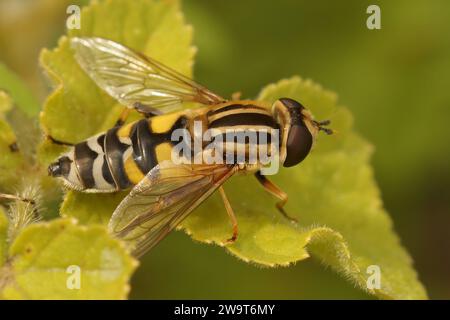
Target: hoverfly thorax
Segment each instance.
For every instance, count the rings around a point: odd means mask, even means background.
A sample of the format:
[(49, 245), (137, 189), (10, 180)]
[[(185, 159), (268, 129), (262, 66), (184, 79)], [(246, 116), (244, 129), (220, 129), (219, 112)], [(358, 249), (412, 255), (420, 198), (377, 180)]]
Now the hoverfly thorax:
[(317, 134), (320, 130), (324, 131), (329, 135), (333, 131), (322, 126), (329, 124), (329, 121), (320, 122), (314, 121), (312, 115), (301, 103), (289, 98), (281, 98), (274, 103), (272, 107), (272, 113), (279, 124), (281, 130), (280, 159), (284, 167), (291, 167), (303, 161), (309, 153), (315, 141)]

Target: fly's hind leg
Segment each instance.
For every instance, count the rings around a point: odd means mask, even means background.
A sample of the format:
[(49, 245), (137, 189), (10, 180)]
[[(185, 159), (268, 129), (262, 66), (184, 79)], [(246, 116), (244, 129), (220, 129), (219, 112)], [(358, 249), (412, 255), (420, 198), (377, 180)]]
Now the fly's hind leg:
[(286, 203), (288, 199), (288, 198), (287, 194), (269, 180), (266, 176), (262, 175), (260, 171), (255, 172), (255, 176), (267, 192), (271, 193), (274, 196), (280, 200), (280, 201), (276, 203), (276, 206), (283, 216), (292, 222), (297, 223), (298, 221), (297, 219), (287, 214), (283, 207)]
[(132, 109), (131, 109), (127, 107), (123, 110), (119, 118), (115, 124), (116, 128), (118, 125), (119, 127), (123, 125), (126, 121), (129, 115), (131, 110), (133, 109), (142, 114), (147, 118), (162, 114), (162, 112), (148, 105), (144, 104), (140, 102), (135, 102)]
[(120, 115), (118, 120), (116, 122), (114, 126), (115, 127), (121, 127), (126, 121), (130, 113), (131, 109), (127, 107), (125, 107), (122, 111)]
[(230, 244), (235, 242), (238, 236), (238, 224), (233, 210), (228, 199), (222, 186), (220, 188), (219, 186), (219, 191), (225, 206), (228, 215), (230, 219), (232, 225), (233, 231), (232, 237), (226, 240), (226, 243)]
[[(133, 106), (134, 110), (142, 114), (147, 118), (162, 114), (161, 112), (147, 105), (143, 104), (139, 102), (135, 102)], [(115, 127), (119, 126), (119, 127), (123, 125), (126, 121), (132, 109), (126, 107), (122, 112), (119, 118), (115, 124)]]

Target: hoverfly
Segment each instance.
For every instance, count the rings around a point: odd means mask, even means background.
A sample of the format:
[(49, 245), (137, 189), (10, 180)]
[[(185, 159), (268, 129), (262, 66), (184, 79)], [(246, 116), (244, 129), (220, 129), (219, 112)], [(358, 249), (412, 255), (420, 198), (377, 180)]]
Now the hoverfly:
[[(199, 205), (218, 189), (233, 226), (233, 235), (227, 242), (235, 241), (238, 234), (237, 222), (222, 185), (235, 173), (253, 173), (266, 190), (279, 199), (276, 207), (287, 217), (283, 207), (289, 197), (261, 173), (262, 164), (236, 163), (198, 164), (175, 164), (171, 159), (171, 151), (174, 146), (170, 136), (177, 128), (192, 131), (194, 121), (199, 121), (205, 129), (213, 128), (223, 133), (226, 128), (261, 129), (278, 129), (280, 133), (278, 146), (279, 162), (285, 167), (291, 167), (301, 162), (308, 154), (320, 129), (330, 135), (331, 130), (325, 127), (330, 121), (317, 122), (313, 119), (311, 113), (297, 101), (287, 98), (280, 98), (271, 106), (259, 101), (233, 99), (228, 101), (181, 74), (158, 62), (118, 43), (102, 38), (72, 38), (71, 42), (76, 59), (82, 68), (98, 86), (126, 107), (115, 127), (75, 145), (48, 168), (50, 176), (62, 178), (66, 186), (72, 189), (85, 192), (116, 192), (122, 190), (131, 190), (114, 211), (109, 224), (109, 230), (114, 236), (134, 243), (134, 254), (139, 257), (158, 243)], [(126, 118), (131, 108), (147, 116), (140, 120), (125, 125)], [(182, 109), (183, 102), (192, 102), (203, 105), (197, 108)]]

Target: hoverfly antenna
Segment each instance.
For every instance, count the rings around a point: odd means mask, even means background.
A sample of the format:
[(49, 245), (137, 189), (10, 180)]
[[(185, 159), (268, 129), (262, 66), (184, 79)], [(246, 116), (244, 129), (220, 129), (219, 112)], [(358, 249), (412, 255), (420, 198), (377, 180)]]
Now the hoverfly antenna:
[(334, 133), (335, 132), (331, 129), (325, 127), (331, 124), (331, 121), (329, 120), (324, 120), (324, 121), (317, 122), (319, 121), (314, 121), (315, 125), (318, 127), (319, 131), (323, 131), (324, 132), (328, 135), (330, 135)]
[(322, 121), (316, 123), (320, 126), (326, 126), (332, 123), (331, 122), (330, 120), (325, 120), (323, 121)]
[(320, 132), (321, 131), (323, 131), (328, 135), (332, 135), (334, 132), (332, 129), (328, 128), (319, 127)]

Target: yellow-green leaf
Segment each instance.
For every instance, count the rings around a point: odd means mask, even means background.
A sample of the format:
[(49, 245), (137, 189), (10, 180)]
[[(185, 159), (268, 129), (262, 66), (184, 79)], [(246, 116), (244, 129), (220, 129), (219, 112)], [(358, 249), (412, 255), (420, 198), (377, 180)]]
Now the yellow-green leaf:
[(82, 224), (98, 224), (107, 225), (112, 213), (127, 193), (125, 192), (120, 192), (112, 194), (104, 194), (100, 193), (96, 194), (92, 194), (76, 192), (69, 192), (66, 196), (60, 211), (62, 216), (73, 217), (77, 219)]
[[(191, 27), (185, 24), (176, 1), (163, 1), (141, 0), (129, 1), (123, 0), (93, 2), (90, 6), (83, 8), (81, 16), (81, 30), (71, 30), (68, 36), (93, 36), (107, 38), (123, 44), (150, 56), (187, 75), (191, 75), (192, 60), (195, 50), (191, 47), (192, 31)], [(41, 123), (44, 130), (54, 138), (66, 142), (79, 142), (98, 132), (109, 128), (114, 124), (123, 108), (118, 105), (116, 101), (101, 90), (84, 72), (75, 60), (69, 42), (69, 38), (64, 36), (59, 41), (57, 49), (51, 50), (43, 50), (41, 54), (41, 64), (54, 82), (56, 89), (46, 100), (41, 117)]]
[(9, 96), (5, 92), (0, 90), (0, 190), (10, 192), (16, 187), (17, 175), (17, 171), (23, 169), (24, 163), (24, 159), (22, 153), (17, 150), (17, 140), (12, 128), (6, 119), (6, 114), (12, 107), (12, 102)]
[(105, 228), (101, 226), (79, 226), (71, 219), (58, 219), (48, 223), (39, 223), (31, 225), (22, 231), (12, 244), (9, 250), (8, 263), (2, 268), (2, 275), (9, 274), (8, 278), (0, 282), (0, 296), (7, 299), (125, 299), (130, 289), (128, 283), (130, 277), (137, 265), (137, 261), (130, 257), (121, 243), (108, 235)]
[[(191, 76), (195, 48), (191, 46), (192, 36), (192, 27), (186, 24), (180, 11), (178, 1), (165, 1), (143, 0), (130, 1), (124, 0), (115, 0), (111, 1), (97, 1), (84, 8), (81, 15), (81, 30), (72, 30), (68, 36), (89, 36), (104, 37), (119, 42), (162, 62), (187, 76)], [(96, 133), (109, 129), (117, 120), (123, 107), (99, 88), (82, 70), (74, 59), (67, 37), (62, 37), (54, 50), (42, 50), (40, 63), (48, 73), (56, 87), (52, 94), (46, 100), (41, 117), (41, 124), (45, 132), (61, 141), (77, 143)], [(104, 222), (111, 214), (111, 209), (117, 202), (118, 197), (114, 195), (85, 196), (78, 193), (69, 192), (62, 209), (62, 215), (74, 216), (84, 222)], [(39, 158), (43, 164), (47, 165), (61, 154), (66, 148), (44, 141), (39, 148)], [(96, 205), (96, 210), (83, 211), (85, 199), (93, 199), (86, 204), (88, 208), (97, 198), (102, 199), (104, 206)], [(137, 115), (133, 114), (130, 118), (135, 120)], [(78, 202), (81, 208), (73, 208)], [(111, 198), (111, 205), (107, 204)]]
[[(35, 117), (39, 112), (40, 106), (38, 102), (35, 97), (31, 94), (29, 89), (12, 71), (7, 68), (4, 64), (0, 63), (0, 89), (6, 90), (13, 98), (19, 107), (29, 116)], [(2, 112), (1, 107), (0, 108), (0, 112)]]
[(0, 114), (4, 115), (4, 114), (12, 108), (12, 100), (10, 96), (4, 91), (0, 89)]
[(0, 271), (6, 260), (7, 252), (7, 246), (8, 226), (8, 219), (4, 210), (0, 205)]
[[(285, 210), (300, 221), (297, 226), (289, 222), (275, 209), (275, 200), (261, 188), (252, 176), (234, 176), (225, 186), (239, 223), (239, 236), (237, 242), (225, 248), (242, 260), (265, 266), (285, 266), (313, 256), (340, 273), (362, 289), (383, 298), (426, 298), (426, 292), (418, 280), (408, 253), (403, 249), (393, 229), (391, 220), (383, 208), (380, 193), (374, 179), (369, 160), (374, 148), (352, 130), (352, 116), (346, 108), (337, 105), (336, 95), (311, 82), (296, 77), (267, 86), (258, 98), (270, 102), (282, 97), (290, 97), (301, 101), (320, 120), (330, 118), (336, 134), (332, 136), (320, 135), (312, 154), (296, 168), (282, 169), (273, 179), (290, 197)], [(68, 35), (101, 36), (120, 42), (157, 59), (189, 75), (193, 52), (190, 45), (191, 31), (184, 23), (177, 6), (170, 2), (113, 0), (96, 2), (82, 12), (82, 30)], [(41, 124), (47, 132), (57, 139), (70, 142), (78, 142), (97, 132), (107, 129), (115, 122), (121, 108), (115, 101), (100, 90), (81, 70), (74, 60), (68, 44), (68, 38), (62, 37), (56, 50), (42, 52), (41, 62), (58, 87), (47, 100), (41, 118)], [(221, 245), (231, 236), (231, 226), (219, 197), (214, 195), (197, 209), (181, 226), (196, 240)], [(76, 217), (83, 223), (90, 224), (105, 223), (123, 195), (94, 195), (69, 192), (62, 207), (62, 215)], [(368, 266), (379, 266), (381, 273), (381, 289), (369, 289), (367, 285), (369, 279)], [(47, 143), (42, 153), (46, 159), (57, 155)], [(133, 33), (122, 33), (124, 26)]]
[[(288, 193), (289, 200), (286, 206), (287, 212), (299, 220), (298, 225), (294, 225), (285, 219), (275, 208), (276, 200), (262, 190), (253, 177), (236, 177), (224, 186), (238, 218), (240, 234), (236, 243), (226, 247), (231, 253), (244, 260), (268, 266), (288, 265), (313, 255), (364, 290), (383, 298), (404, 299), (426, 298), (426, 293), (413, 268), (411, 259), (393, 230), (392, 222), (384, 209), (369, 161), (374, 148), (351, 129), (352, 119), (347, 109), (337, 105), (336, 96), (310, 81), (295, 77), (268, 86), (261, 92), (259, 99), (272, 102), (281, 97), (290, 97), (301, 102), (311, 110), (318, 120), (331, 119), (333, 128), (337, 132), (332, 136), (320, 135), (312, 154), (297, 167), (281, 169), (278, 175), (271, 177), (275, 183)], [(195, 240), (222, 244), (232, 233), (224, 207), (217, 195), (210, 199), (186, 220), (182, 225)], [(367, 268), (372, 265), (380, 266), (382, 288), (373, 290), (367, 287), (367, 281), (370, 275)]]

